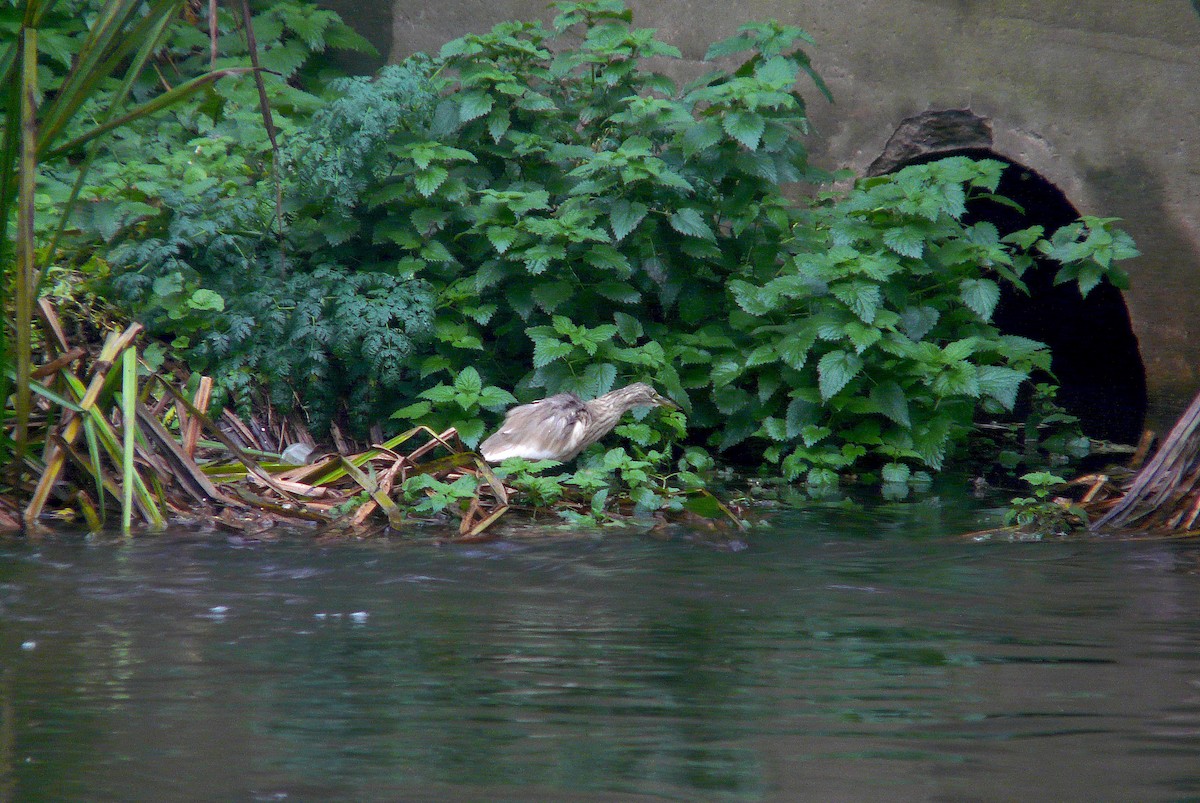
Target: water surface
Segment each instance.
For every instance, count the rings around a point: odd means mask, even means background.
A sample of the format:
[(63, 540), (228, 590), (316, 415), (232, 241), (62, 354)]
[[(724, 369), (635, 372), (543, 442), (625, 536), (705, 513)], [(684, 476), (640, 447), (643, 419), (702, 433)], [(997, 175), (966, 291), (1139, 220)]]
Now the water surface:
[(1187, 542), (968, 543), (954, 536), (981, 524), (971, 511), (950, 512), (935, 502), (863, 514), (829, 511), (788, 514), (730, 550), (693, 539), (608, 534), (441, 547), (394, 540), (319, 545), (300, 533), (269, 543), (240, 543), (217, 534), (178, 533), (126, 542), (77, 538), (0, 542), (0, 799), (41, 800), (1172, 800), (1200, 798), (1200, 547)]

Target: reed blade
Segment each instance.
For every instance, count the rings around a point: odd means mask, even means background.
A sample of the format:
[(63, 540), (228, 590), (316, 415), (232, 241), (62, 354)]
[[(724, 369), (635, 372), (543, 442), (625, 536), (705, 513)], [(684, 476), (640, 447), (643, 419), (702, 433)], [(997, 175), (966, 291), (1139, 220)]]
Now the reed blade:
[(122, 470), (122, 531), (127, 535), (130, 531), (132, 523), (134, 478), (136, 471), (134, 460), (137, 422), (136, 412), (137, 394), (137, 358), (136, 347), (131, 346), (124, 351), (122, 358), (122, 384), (121, 405), (123, 433)]

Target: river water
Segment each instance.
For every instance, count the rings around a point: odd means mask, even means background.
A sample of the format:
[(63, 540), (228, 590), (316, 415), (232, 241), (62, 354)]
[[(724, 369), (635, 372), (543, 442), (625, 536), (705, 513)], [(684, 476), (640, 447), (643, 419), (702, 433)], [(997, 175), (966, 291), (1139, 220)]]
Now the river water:
[(678, 533), (666, 538), (624, 534), (511, 537), (489, 544), (449, 546), (392, 539), (321, 544), (300, 533), (259, 544), (186, 531), (158, 537), (0, 541), (0, 800), (815, 800), (1200, 800), (1200, 543), (1122, 540), (1042, 543), (975, 543), (957, 536), (987, 522), (976, 510), (930, 502), (862, 513), (832, 509), (790, 513), (732, 543)]

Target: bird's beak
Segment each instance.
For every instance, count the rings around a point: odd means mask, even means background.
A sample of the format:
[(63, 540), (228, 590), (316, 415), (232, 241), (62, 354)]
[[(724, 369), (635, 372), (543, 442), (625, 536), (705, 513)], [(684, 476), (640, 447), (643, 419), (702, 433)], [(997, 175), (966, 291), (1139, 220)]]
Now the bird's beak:
[(681, 409), (680, 406), (670, 399), (656, 393), (656, 399), (658, 406), (665, 407), (669, 409), (677, 410)]

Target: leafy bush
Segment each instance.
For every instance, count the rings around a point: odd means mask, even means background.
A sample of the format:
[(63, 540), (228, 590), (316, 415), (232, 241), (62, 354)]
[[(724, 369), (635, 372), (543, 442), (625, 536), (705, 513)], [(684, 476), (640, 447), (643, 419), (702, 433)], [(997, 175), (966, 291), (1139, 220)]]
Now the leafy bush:
[(753, 438), (788, 477), (827, 485), (843, 472), (875, 467), (893, 484), (915, 464), (938, 469), (980, 411), (1011, 409), (1019, 388), (1035, 369), (1049, 370), (1049, 354), (1041, 343), (1000, 333), (990, 322), (1003, 282), (1019, 287), (1033, 247), (1065, 261), (1063, 276), (1086, 292), (1101, 276), (1122, 280), (1112, 261), (1131, 255), (1131, 242), (1102, 219), (1087, 219), (1045, 241), (1037, 228), (1000, 238), (990, 224), (963, 225), (969, 200), (995, 192), (1002, 165), (957, 158), (859, 182), (846, 193), (799, 206), (783, 196), (782, 185), (822, 177), (808, 167), (801, 137), (807, 130), (804, 101), (793, 87), (802, 73), (828, 94), (799, 45), (811, 41), (802, 30), (772, 22), (749, 24), (709, 49), (709, 59), (744, 54), (745, 61), (733, 71), (715, 70), (679, 90), (668, 77), (645, 68), (644, 59), (678, 59), (678, 51), (633, 25), (622, 4), (606, 1), (560, 4), (553, 31), (536, 22), (512, 22), (450, 42), (435, 59), (415, 58), (378, 83), (353, 78), (341, 85), (342, 98), (305, 133), (299, 163), (316, 200), (299, 220), (313, 251), (335, 241), (363, 260), (427, 279), (437, 295), (434, 350), (421, 361), (422, 378), (476, 368), (483, 382), (511, 388), (522, 398), (569, 390), (589, 398), (633, 379), (651, 381), (684, 405), (693, 428), (722, 450)]
[[(229, 80), (196, 101), (119, 131), (107, 144), (82, 191), (74, 247), (81, 262), (101, 247), (112, 271), (111, 292), (155, 333), (170, 337), (195, 368), (215, 375), (220, 404), (232, 396), (246, 409), (254, 386), (265, 385), (273, 402), (287, 409), (299, 400), (320, 427), (344, 407), (360, 431), (392, 410), (393, 399), (412, 393), (410, 360), (432, 333), (433, 298), (425, 282), (362, 265), (333, 252), (307, 253), (293, 247), (277, 216), (274, 158), (252, 79)], [(267, 73), (265, 83), (277, 136), (286, 143), (322, 104), (317, 94), (330, 77), (319, 56), (328, 47), (370, 48), (332, 12), (298, 0), (280, 3), (256, 3), (253, 23)], [(194, 26), (177, 25), (160, 57), (160, 74), (177, 81), (208, 68), (207, 6)], [(246, 40), (235, 18), (221, 8), (218, 68), (246, 65)], [(51, 208), (69, 194), (76, 175), (68, 164), (45, 180), (41, 202)], [(145, 96), (155, 91), (149, 84), (136, 90)], [(286, 183), (279, 188), (287, 199), (293, 192)], [(99, 108), (105, 101), (103, 94), (92, 101)]]
[[(828, 486), (845, 472), (876, 471), (893, 486), (941, 467), (980, 411), (1009, 410), (1032, 371), (1050, 367), (1043, 344), (1000, 333), (990, 321), (1004, 282), (1019, 288), (1033, 248), (1064, 262), (1060, 277), (1086, 292), (1102, 279), (1124, 280), (1115, 262), (1136, 252), (1109, 219), (1086, 218), (1048, 238), (1035, 228), (1000, 238), (991, 225), (961, 222), (972, 197), (993, 197), (1002, 165), (958, 158), (908, 169), (800, 204), (784, 196), (784, 185), (828, 178), (806, 164), (806, 103), (795, 87), (801, 76), (829, 95), (802, 47), (812, 41), (801, 29), (773, 22), (751, 23), (709, 49), (708, 59), (743, 58), (734, 70), (715, 69), (681, 88), (645, 62), (680, 57), (614, 0), (560, 4), (552, 30), (537, 22), (507, 22), (366, 78), (339, 79), (325, 105), (285, 83), (274, 85), (290, 172), (283, 188), (288, 226), (278, 230), (265, 135), (249, 124), (255, 103), (247, 82), (121, 141), (130, 156), (147, 142), (187, 142), (117, 169), (92, 189), (84, 228), (114, 243), (115, 288), (158, 332), (172, 334), (195, 363), (235, 394), (262, 380), (280, 404), (298, 398), (321, 423), (333, 417), (341, 399), (360, 428), (400, 404), (399, 418), (458, 427), (471, 444), (511, 400), (570, 390), (589, 398), (631, 381), (650, 381), (685, 408), (693, 435), (722, 450), (749, 440), (788, 478)], [(330, 18), (292, 3), (260, 13), (290, 76), (339, 29)], [(617, 429), (649, 474), (686, 482), (671, 445), (683, 436), (682, 418), (660, 413)], [(178, 40), (181, 64), (200, 58), (194, 32)], [(615, 454), (598, 446), (580, 465)]]

